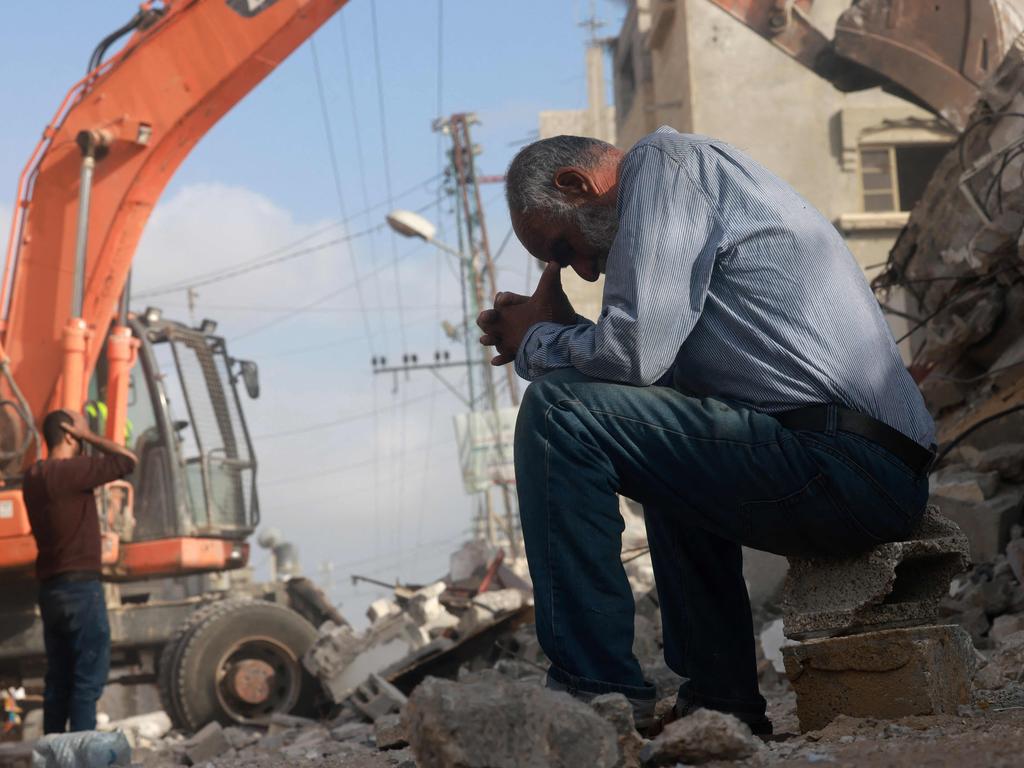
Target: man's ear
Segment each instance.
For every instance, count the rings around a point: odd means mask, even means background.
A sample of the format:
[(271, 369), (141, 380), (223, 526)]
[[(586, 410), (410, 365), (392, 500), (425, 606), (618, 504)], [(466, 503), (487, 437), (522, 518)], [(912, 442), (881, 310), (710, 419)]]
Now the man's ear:
[(595, 188), (589, 173), (577, 167), (565, 167), (556, 170), (554, 181), (555, 187), (570, 199), (584, 199), (594, 196)]

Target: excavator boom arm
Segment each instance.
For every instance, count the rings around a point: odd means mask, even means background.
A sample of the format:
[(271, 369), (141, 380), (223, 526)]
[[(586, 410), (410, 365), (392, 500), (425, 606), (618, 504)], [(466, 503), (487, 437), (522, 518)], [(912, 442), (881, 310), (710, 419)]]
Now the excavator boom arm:
[[(21, 176), (3, 281), (3, 348), (12, 375), (36, 424), (49, 408), (61, 404), (69, 319), (81, 316), (85, 380), (94, 368), (123, 291), (143, 228), (171, 176), (204, 134), (347, 1), (338, 0), (171, 0), (150, 13), (145, 24), (139, 24), (120, 52), (94, 70), (69, 92)], [(92, 154), (91, 194), (80, 200), (86, 156)], [(76, 242), (84, 246), (80, 285), (76, 277)], [(79, 209), (87, 210), (85, 238), (79, 237)]]

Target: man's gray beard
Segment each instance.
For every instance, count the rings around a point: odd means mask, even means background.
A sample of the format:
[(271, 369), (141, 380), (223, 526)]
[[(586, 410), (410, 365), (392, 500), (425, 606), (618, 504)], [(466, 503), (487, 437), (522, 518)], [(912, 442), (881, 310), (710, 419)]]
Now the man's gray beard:
[(599, 261), (599, 268), (603, 273), (606, 260), (618, 231), (619, 225), (616, 207), (605, 205), (584, 205), (577, 209), (576, 213), (577, 221), (582, 237), (589, 247), (601, 254)]

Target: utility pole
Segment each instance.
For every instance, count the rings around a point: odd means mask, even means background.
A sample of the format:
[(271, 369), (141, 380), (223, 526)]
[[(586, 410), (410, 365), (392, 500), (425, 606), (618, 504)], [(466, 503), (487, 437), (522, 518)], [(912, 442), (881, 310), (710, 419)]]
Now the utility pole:
[[(476, 173), (475, 160), (478, 150), (471, 137), (471, 126), (479, 121), (471, 113), (456, 113), (447, 118), (440, 118), (434, 122), (434, 129), (450, 137), (452, 144), (448, 174), (453, 186), (461, 249), (467, 257), (463, 264), (465, 316), (469, 327), (496, 292), (495, 267), (491, 252), (480, 190), (480, 179)], [(489, 350), (480, 347), (479, 366), (469, 365), (469, 378), (473, 392), (474, 368), (478, 368), (480, 394), (485, 408), (477, 410), (475, 400), (473, 410), (490, 411), (500, 450), (512, 451), (512, 446), (502, 444), (498, 395)], [(514, 500), (507, 483), (499, 485), (503, 506), (505, 531), (513, 556), (519, 554), (518, 516)], [(476, 528), (487, 531), (490, 543), (494, 544), (494, 505), (489, 488), (484, 494)], [(518, 388), (513, 368), (506, 369), (508, 395), (512, 406), (519, 405)], [(467, 342), (467, 363), (473, 358)]]

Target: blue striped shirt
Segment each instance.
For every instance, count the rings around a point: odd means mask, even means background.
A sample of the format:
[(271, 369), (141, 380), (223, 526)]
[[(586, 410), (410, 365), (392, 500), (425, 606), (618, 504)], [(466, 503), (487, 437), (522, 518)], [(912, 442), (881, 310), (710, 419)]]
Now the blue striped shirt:
[(934, 425), (919, 391), (903, 363), (888, 326), (862, 272), (836, 228), (790, 186), (738, 150), (722, 142), (664, 127), (637, 143), (624, 157), (618, 187), (618, 233), (608, 257), (602, 311), (596, 324), (588, 321), (569, 326), (541, 322), (530, 328), (517, 353), (516, 371), (530, 381), (556, 368), (573, 367), (594, 378), (639, 385), (655, 383), (670, 372), (676, 387), (696, 395), (722, 398), (768, 414), (817, 403), (836, 403), (872, 416), (927, 447), (934, 442)]

